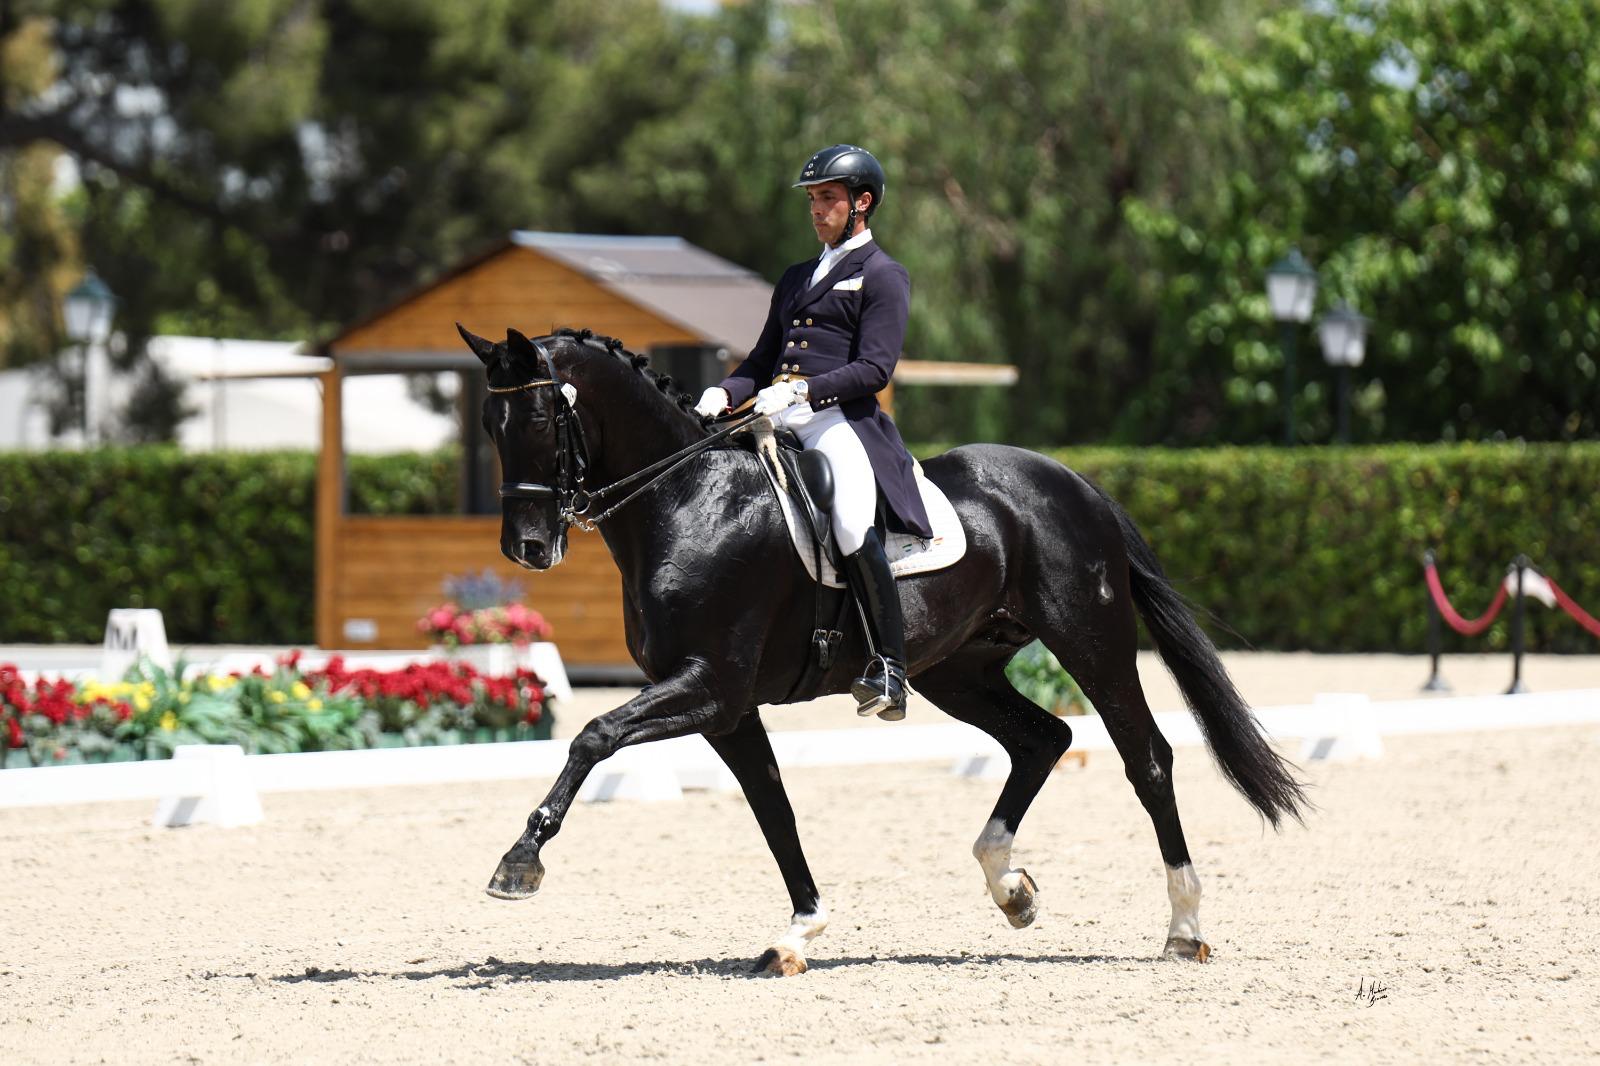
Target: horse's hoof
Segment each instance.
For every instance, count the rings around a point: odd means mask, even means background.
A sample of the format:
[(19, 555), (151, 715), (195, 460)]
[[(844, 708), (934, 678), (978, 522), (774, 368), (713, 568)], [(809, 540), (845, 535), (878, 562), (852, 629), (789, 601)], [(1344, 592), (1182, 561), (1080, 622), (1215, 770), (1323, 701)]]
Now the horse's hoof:
[(754, 967), (754, 972), (783, 977), (794, 976), (807, 972), (808, 965), (805, 959), (788, 947), (774, 947), (768, 949), (757, 961)]
[(545, 872), (541, 862), (536, 858), (530, 863), (516, 863), (503, 858), (485, 890), (490, 897), (506, 900), (518, 900), (530, 898), (538, 892)]
[(1036, 895), (1038, 890), (1035, 882), (1025, 870), (1019, 869), (1020, 880), (1001, 908), (1011, 926), (1018, 929), (1025, 928), (1034, 922), (1038, 914)]
[(1211, 952), (1209, 945), (1205, 942), (1196, 938), (1178, 937), (1171, 937), (1167, 942), (1163, 953), (1165, 957), (1191, 959), (1196, 962), (1203, 963), (1209, 959)]

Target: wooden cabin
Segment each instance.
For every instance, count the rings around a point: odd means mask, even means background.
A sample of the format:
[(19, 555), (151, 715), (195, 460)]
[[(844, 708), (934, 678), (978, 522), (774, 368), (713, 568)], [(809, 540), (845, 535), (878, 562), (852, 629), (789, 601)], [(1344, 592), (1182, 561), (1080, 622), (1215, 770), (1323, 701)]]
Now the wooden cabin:
[[(549, 619), (566, 665), (579, 678), (636, 677), (623, 637), (620, 578), (600, 536), (572, 530), (566, 560), (546, 573), (527, 572), (504, 559), (499, 550), (498, 460), (476, 417), (485, 387), (481, 365), (456, 334), (455, 322), (484, 337), (501, 338), (509, 326), (535, 337), (561, 326), (585, 327), (618, 339), (694, 389), (720, 380), (760, 333), (772, 288), (756, 274), (674, 237), (616, 237), (519, 231), (381, 310), (346, 327), (318, 348), (333, 364), (322, 376), (323, 426), (316, 508), (316, 640), (324, 648), (414, 648), (426, 643), (414, 626), (426, 609), (444, 600), (445, 578), (491, 571), (522, 584), (528, 603)], [(460, 515), (369, 517), (347, 513), (342, 382), (351, 375), (442, 371), (459, 373), (463, 434)], [(1008, 384), (1015, 380), (1014, 367), (902, 362), (896, 380)]]

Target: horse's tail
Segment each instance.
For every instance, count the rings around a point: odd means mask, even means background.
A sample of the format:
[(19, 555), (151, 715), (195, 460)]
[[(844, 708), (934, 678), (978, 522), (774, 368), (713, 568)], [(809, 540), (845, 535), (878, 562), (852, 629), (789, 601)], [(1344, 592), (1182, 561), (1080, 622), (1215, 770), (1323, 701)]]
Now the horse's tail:
[(1096, 486), (1116, 517), (1129, 559), (1132, 596), (1165, 664), (1174, 677), (1224, 775), (1276, 829), (1285, 815), (1301, 820), (1307, 803), (1302, 784), (1293, 776), (1293, 766), (1277, 754), (1267, 742), (1261, 728), (1226, 671), (1212, 642), (1198, 624), (1188, 603), (1166, 577), (1156, 557), (1125, 510)]

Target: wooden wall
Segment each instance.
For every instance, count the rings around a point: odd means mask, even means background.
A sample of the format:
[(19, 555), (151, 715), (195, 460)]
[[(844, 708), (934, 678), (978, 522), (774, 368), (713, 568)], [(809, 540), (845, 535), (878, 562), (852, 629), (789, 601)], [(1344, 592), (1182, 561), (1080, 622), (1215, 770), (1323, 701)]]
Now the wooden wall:
[[(600, 535), (571, 532), (568, 554), (561, 564), (546, 572), (527, 571), (508, 562), (499, 552), (500, 518), (481, 516), (439, 517), (393, 517), (345, 516), (335, 539), (331, 588), (332, 611), (328, 619), (318, 619), (318, 644), (328, 648), (421, 648), (429, 642), (415, 627), (426, 610), (444, 601), (443, 579), (448, 576), (481, 574), (486, 568), (523, 586), (526, 602), (550, 622), (565, 663), (581, 665), (625, 665), (631, 663), (622, 634), (620, 577)], [(345, 624), (352, 619), (365, 619), (377, 625), (375, 642), (353, 642), (345, 637)]]

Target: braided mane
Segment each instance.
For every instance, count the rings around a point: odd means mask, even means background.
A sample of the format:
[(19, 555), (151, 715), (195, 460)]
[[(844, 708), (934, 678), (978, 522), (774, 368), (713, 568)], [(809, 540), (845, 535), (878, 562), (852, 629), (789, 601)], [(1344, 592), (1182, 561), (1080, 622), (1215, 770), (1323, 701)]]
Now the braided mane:
[(554, 331), (550, 336), (568, 338), (597, 350), (605, 351), (626, 362), (637, 372), (686, 412), (694, 403), (696, 398), (686, 391), (669, 375), (659, 373), (650, 367), (648, 356), (629, 352), (618, 339), (598, 334), (589, 329), (578, 329), (564, 327)]

